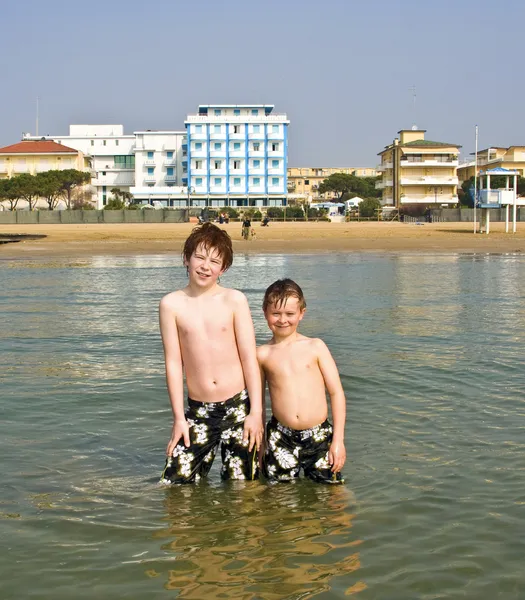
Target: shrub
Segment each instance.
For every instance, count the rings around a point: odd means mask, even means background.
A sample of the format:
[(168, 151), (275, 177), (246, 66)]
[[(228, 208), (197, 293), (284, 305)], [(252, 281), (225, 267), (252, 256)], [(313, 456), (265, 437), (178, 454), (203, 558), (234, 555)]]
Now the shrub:
[(95, 206), (90, 202), (83, 199), (78, 199), (73, 201), (72, 205), (72, 209), (75, 210), (94, 210)]
[(124, 203), (123, 201), (119, 199), (111, 198), (107, 203), (105, 207), (104, 206), (104, 210), (121, 210), (125, 208)]
[(305, 217), (305, 214), (301, 206), (290, 206), (286, 207), (286, 217), (291, 219), (296, 218), (297, 218), (301, 219)]
[(235, 208), (231, 207), (223, 207), (219, 209), (219, 213), (224, 213), (228, 215), (231, 219), (235, 219), (239, 216), (238, 212)]
[(423, 204), (413, 204), (409, 204), (401, 205), (400, 210), (400, 215), (404, 215), (412, 217), (422, 217), (426, 215), (430, 206)]
[(262, 215), (261, 211), (257, 210), (254, 211), (252, 219), (255, 221), (261, 221), (262, 219)]
[(283, 214), (283, 209), (280, 207), (268, 207), (267, 212), (268, 217), (271, 218), (276, 218), (278, 219), (283, 218), (284, 212)]
[(375, 198), (364, 198), (359, 204), (359, 217), (372, 217), (377, 216), (377, 209), (381, 208), (381, 203), (379, 199)]

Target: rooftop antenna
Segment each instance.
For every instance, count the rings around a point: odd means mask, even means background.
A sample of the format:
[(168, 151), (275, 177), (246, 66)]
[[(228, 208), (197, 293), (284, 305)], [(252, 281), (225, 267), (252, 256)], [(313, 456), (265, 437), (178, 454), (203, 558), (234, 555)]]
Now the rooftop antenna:
[(412, 130), (417, 130), (416, 119), (416, 87), (417, 86), (413, 85), (408, 89), (413, 92), (412, 93), (413, 97), (413, 114), (414, 122), (413, 120)]
[(38, 136), (39, 130), (39, 98), (37, 95), (36, 100), (36, 136)]

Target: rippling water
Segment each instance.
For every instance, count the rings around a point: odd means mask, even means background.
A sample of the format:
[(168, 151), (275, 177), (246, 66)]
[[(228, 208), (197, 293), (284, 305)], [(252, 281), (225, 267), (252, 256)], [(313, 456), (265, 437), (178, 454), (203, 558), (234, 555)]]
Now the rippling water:
[(268, 336), (260, 305), (265, 287), (278, 277), (293, 276), (302, 285), (309, 305), (302, 332), (324, 338), (337, 360), (348, 401), (346, 487), (332, 488), (301, 482), (268, 487), (260, 482), (221, 484), (216, 464), (207, 482), (167, 489), (157, 484), (171, 423), (157, 322), (157, 303), (163, 294), (184, 284), (185, 272), (176, 256), (99, 257), (74, 260), (0, 261), (0, 382), (2, 391), (0, 433), (0, 599), (54, 599), (272, 599), (341, 598), (354, 595), (363, 600), (525, 598), (525, 430), (525, 257), (466, 255), (336, 255), (238, 256), (224, 283), (243, 290), (249, 298), (260, 343)]

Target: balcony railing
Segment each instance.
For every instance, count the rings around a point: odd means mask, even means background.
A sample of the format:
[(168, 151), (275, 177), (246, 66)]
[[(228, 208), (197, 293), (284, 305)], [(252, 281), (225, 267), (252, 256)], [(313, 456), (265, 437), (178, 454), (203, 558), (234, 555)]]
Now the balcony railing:
[(411, 167), (431, 167), (429, 166), (457, 167), (459, 163), (458, 159), (450, 160), (446, 160), (426, 159), (417, 161), (400, 158), (400, 165), (402, 168)]
[(406, 177), (401, 177), (400, 180), (401, 185), (438, 185), (436, 186), (458, 185), (458, 177), (451, 177), (441, 176), (435, 175), (437, 176)]
[(221, 115), (191, 115), (186, 118), (185, 123), (226, 122), (279, 122), (283, 123), (288, 122), (287, 115), (283, 113), (273, 113), (269, 115)]
[(151, 159), (147, 159), (149, 160), (145, 160), (143, 164), (145, 165), (143, 166), (155, 166), (155, 160)]

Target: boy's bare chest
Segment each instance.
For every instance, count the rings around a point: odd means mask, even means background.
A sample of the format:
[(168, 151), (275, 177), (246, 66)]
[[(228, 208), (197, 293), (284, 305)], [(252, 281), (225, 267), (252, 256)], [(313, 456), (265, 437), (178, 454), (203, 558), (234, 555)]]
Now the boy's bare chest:
[(306, 351), (301, 351), (297, 352), (291, 351), (280, 351), (278, 350), (271, 353), (265, 362), (265, 366), (269, 376), (280, 376), (293, 374), (306, 376), (310, 373), (314, 373), (318, 368), (317, 358), (314, 353)]
[(200, 308), (186, 310), (181, 314), (177, 315), (177, 328), (180, 339), (188, 339), (196, 337), (209, 339), (218, 338), (231, 334), (233, 330), (233, 314), (231, 310), (217, 309), (211, 310), (206, 310), (207, 307), (198, 307)]

